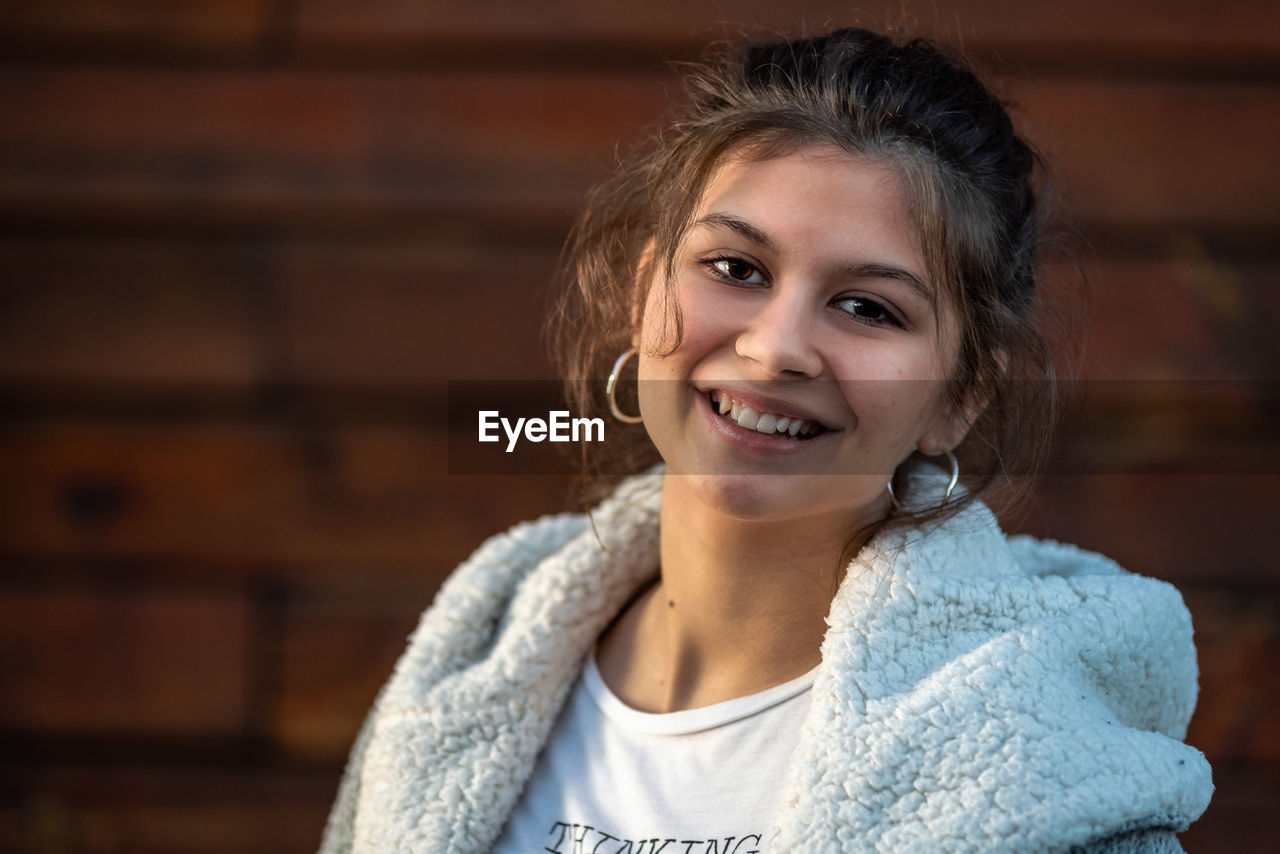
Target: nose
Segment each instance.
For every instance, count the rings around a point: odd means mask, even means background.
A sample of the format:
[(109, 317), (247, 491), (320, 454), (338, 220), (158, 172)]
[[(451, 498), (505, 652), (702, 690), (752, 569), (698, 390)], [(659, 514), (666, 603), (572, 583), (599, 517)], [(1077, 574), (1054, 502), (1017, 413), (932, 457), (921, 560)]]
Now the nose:
[(741, 357), (757, 364), (770, 377), (816, 377), (822, 371), (822, 357), (815, 345), (812, 311), (800, 288), (785, 288), (775, 284), (765, 305), (747, 321), (735, 342), (735, 352)]

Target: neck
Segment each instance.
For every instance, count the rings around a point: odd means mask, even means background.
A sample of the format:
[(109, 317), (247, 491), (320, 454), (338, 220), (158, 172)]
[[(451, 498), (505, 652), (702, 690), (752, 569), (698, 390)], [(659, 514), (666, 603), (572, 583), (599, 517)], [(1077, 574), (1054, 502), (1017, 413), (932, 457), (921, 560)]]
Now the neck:
[(858, 522), (856, 514), (770, 522), (736, 520), (705, 506), (680, 477), (664, 478), (661, 518), (661, 574), (658, 582), (628, 607), (601, 640), (598, 658), (602, 674), (613, 691), (632, 707), (657, 713), (697, 707), (763, 690), (806, 673), (818, 664), (826, 617), (843, 569), (840, 559)]

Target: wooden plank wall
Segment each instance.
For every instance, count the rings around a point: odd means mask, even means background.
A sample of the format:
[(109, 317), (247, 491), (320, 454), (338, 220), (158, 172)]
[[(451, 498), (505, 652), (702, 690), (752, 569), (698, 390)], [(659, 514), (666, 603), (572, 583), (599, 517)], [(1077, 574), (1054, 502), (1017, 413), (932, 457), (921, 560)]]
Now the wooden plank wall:
[(743, 31), (903, 21), (974, 50), (1019, 106), (1019, 120), (1055, 164), (1066, 210), (1088, 245), (1079, 255), (1092, 283), (1091, 405), (1035, 503), (1009, 524), (1107, 551), (1129, 567), (1179, 584), (1195, 617), (1203, 674), (1200, 708), (1189, 738), (1214, 761), (1219, 794), (1205, 819), (1183, 838), (1188, 851), (1263, 851), (1275, 838), (1280, 775), (1277, 572), (1280, 460), (1275, 439), (1280, 298), (1280, 6), (1246, 0), (1085, 0), (1045, 5), (1005, 0), (865, 4), (695, 0), (606, 3), (425, 0), (9, 1), (0, 2), (0, 689), (0, 848), (12, 851), (312, 851), (348, 745), (362, 714), (440, 579), (488, 533), (565, 504), (562, 480), (448, 476), (440, 409), (446, 380), (549, 377), (537, 335), (560, 242), (585, 191), (625, 145), (653, 126), (678, 88), (667, 61), (694, 57), (705, 42)]

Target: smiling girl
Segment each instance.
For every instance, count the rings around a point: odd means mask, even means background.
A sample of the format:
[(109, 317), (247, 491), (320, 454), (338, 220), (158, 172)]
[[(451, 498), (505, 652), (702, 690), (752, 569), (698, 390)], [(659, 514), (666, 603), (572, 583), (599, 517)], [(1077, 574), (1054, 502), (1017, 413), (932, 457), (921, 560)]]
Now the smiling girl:
[[(1181, 742), (1196, 698), (1196, 670), (1189, 617), (1176, 590), (1070, 546), (1004, 535), (982, 499), (1000, 472), (1029, 473), (1044, 453), (1052, 421), (1053, 367), (1034, 325), (1039, 214), (1033, 181), (1037, 161), (996, 99), (969, 72), (927, 42), (900, 44), (861, 29), (748, 48), (693, 75), (693, 105), (661, 145), (595, 192), (574, 234), (572, 281), (558, 312), (557, 347), (576, 414), (612, 413), (626, 424), (589, 465), (606, 494), (590, 515), (543, 518), (488, 541), (446, 582), (357, 740), (322, 851), (627, 852), (631, 854), (876, 851), (1169, 852), (1213, 791), (1204, 757)], [(592, 380), (611, 372), (607, 395)]]

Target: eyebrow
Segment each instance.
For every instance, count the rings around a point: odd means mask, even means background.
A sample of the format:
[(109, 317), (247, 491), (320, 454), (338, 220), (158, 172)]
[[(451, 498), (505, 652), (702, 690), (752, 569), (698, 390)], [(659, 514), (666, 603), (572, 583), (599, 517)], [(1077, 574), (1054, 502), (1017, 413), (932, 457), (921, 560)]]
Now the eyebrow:
[[(897, 265), (880, 262), (845, 264), (839, 273), (856, 278), (876, 278), (893, 280), (905, 284), (921, 298), (932, 306), (935, 296), (932, 288), (910, 271)], [(780, 247), (766, 233), (742, 218), (726, 213), (711, 213), (694, 222), (693, 227), (721, 227), (731, 230), (773, 254), (780, 254)]]
[(758, 228), (745, 220), (730, 214), (720, 213), (712, 213), (703, 217), (694, 223), (694, 227), (703, 226), (717, 226), (730, 229), (750, 241), (775, 254), (780, 252), (778, 245), (766, 234)]
[(910, 271), (895, 265), (871, 262), (873, 263), (851, 265), (844, 268), (843, 272), (857, 278), (874, 278), (896, 280), (906, 285), (928, 304), (933, 305), (935, 298), (933, 290), (924, 282)]

